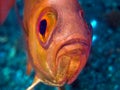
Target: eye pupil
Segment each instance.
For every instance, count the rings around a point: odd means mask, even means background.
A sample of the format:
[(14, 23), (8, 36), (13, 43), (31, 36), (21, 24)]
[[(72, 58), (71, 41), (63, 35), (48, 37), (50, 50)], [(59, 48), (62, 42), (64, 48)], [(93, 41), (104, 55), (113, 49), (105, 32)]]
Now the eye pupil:
[(40, 22), (39, 31), (42, 36), (44, 36), (46, 31), (47, 23), (47, 21), (45, 19)]

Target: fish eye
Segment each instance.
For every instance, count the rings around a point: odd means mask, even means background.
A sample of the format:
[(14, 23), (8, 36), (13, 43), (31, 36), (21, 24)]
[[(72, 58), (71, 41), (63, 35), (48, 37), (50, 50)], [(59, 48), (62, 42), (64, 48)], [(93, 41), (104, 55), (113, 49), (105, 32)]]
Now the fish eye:
[(41, 21), (39, 27), (39, 31), (42, 36), (44, 36), (46, 31), (47, 23), (48, 22), (44, 19), (42, 20)]
[(52, 8), (48, 8), (44, 10), (40, 13), (39, 17), (41, 18), (38, 19), (37, 28), (37, 32), (39, 40), (43, 42), (44, 44), (48, 39), (48, 38), (54, 30), (56, 26), (57, 18), (57, 14), (56, 10), (55, 10)]

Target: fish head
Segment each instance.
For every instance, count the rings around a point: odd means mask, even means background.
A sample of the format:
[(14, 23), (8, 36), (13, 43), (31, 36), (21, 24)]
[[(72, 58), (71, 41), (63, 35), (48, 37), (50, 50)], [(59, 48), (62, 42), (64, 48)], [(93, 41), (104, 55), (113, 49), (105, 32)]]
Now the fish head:
[(25, 3), (24, 20), (24, 25), (26, 30), (26, 34), (28, 50), (29, 54), (32, 58), (31, 63), (32, 65), (35, 70), (36, 74), (41, 80), (44, 83), (55, 86), (61, 86), (65, 84), (66, 83), (71, 84), (77, 77), (85, 65), (88, 58), (91, 45), (91, 31), (88, 26), (83, 17), (83, 12), (77, 0), (30, 0), (30, 2), (29, 3)]

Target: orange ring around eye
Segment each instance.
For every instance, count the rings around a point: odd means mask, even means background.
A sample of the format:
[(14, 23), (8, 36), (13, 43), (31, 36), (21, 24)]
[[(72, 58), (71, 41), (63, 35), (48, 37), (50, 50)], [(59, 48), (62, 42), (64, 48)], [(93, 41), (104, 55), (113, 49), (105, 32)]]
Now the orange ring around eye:
[[(43, 10), (42, 11), (39, 17), (39, 19), (37, 25), (37, 31), (38, 37), (40, 40), (41, 41), (44, 43), (48, 40), (48, 38), (56, 26), (57, 18), (57, 14), (56, 10), (55, 10), (52, 8), (46, 8)], [(45, 30), (45, 35), (44, 36), (40, 34), (39, 30), (40, 28), (39, 27), (40, 23), (42, 20), (46, 20), (47, 24), (46, 31)]]

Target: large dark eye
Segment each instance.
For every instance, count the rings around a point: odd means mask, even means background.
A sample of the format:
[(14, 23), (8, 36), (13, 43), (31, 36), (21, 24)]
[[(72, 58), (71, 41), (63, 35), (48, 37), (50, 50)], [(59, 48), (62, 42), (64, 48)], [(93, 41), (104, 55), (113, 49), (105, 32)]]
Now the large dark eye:
[(52, 9), (48, 9), (48, 8), (42, 11), (44, 11), (44, 15), (43, 12), (42, 13), (41, 11), (42, 15), (43, 16), (39, 15), (41, 17), (38, 19), (37, 28), (37, 33), (39, 37), (39, 41), (40, 40), (45, 43), (48, 39), (50, 36), (56, 25), (57, 18), (57, 14), (56, 10)]
[(47, 25), (47, 21), (44, 19), (40, 22), (39, 31), (42, 36), (45, 36), (46, 29)]

